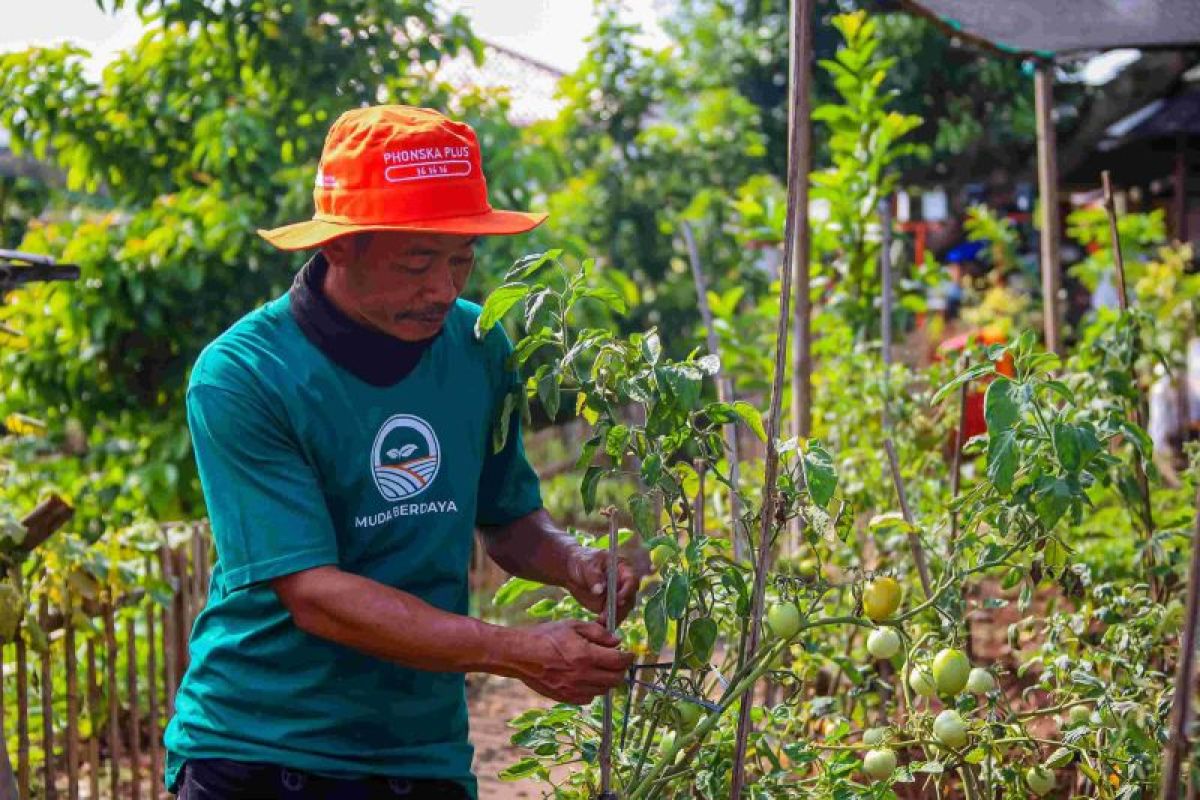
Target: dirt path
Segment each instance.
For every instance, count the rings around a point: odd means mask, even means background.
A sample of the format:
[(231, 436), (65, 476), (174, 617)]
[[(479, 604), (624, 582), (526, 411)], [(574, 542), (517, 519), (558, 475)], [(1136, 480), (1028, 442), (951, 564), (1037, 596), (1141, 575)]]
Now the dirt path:
[(472, 680), (482, 680), (482, 685), (472, 688), (469, 697), (471, 724), (471, 740), (475, 747), (475, 772), (478, 778), (480, 800), (537, 800), (546, 786), (533, 781), (503, 782), (497, 776), (498, 772), (514, 763), (527, 753), (509, 743), (514, 730), (508, 727), (507, 721), (524, 711), (537, 706), (546, 707), (553, 705), (550, 701), (535, 694), (519, 681), (489, 676), (472, 676)]

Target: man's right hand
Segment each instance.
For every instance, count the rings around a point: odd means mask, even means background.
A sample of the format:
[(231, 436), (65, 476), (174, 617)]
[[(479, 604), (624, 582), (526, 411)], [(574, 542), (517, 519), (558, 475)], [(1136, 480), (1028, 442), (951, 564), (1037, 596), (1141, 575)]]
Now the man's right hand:
[(626, 669), (634, 662), (634, 655), (618, 649), (619, 640), (598, 623), (571, 620), (540, 624), (524, 631), (524, 645), (516, 655), (515, 675), (536, 692), (556, 701), (582, 705), (625, 681)]

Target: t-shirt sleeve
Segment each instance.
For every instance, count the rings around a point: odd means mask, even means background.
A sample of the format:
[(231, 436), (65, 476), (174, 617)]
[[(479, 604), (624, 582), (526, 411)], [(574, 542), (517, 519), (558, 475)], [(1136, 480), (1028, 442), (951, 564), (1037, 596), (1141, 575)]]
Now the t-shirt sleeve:
[(338, 563), (337, 539), (317, 478), (283, 424), (252, 398), (242, 393), (200, 383), (189, 388), (187, 399), (188, 423), (226, 590), (235, 590), (306, 569)]
[(503, 448), (498, 452), (494, 451), (492, 430), (499, 422), (499, 413), (506, 393), (520, 384), (517, 373), (506, 366), (507, 356), (513, 349), (501, 326), (497, 326), (488, 334), (494, 349), (490, 365), (497, 376), (493, 412), (485, 447), (485, 455), (479, 485), (476, 523), (482, 526), (495, 526), (507, 524), (542, 508), (539, 478), (527, 460), (523, 441), (520, 409), (516, 409), (511, 413), (508, 422), (508, 434)]

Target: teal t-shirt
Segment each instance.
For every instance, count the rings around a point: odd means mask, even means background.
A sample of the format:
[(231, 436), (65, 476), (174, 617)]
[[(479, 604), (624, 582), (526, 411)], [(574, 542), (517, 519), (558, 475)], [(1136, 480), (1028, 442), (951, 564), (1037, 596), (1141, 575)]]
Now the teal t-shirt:
[(413, 670), (305, 633), (293, 621), (267, 581), (301, 570), (330, 564), (413, 594), (439, 608), (464, 615), (468, 609), (467, 575), (475, 526), (504, 524), (541, 508), (538, 479), (526, 460), (516, 417), (504, 450), (493, 454), (491, 430), (514, 376), (504, 365), (511, 346), (499, 326), (478, 342), (473, 330), (480, 307), (459, 300), (441, 331), (408, 375), (388, 388), (371, 385), (334, 363), (303, 334), (289, 310), (290, 296), (283, 296), (246, 316), (207, 347), (193, 370), (187, 400), (189, 424), (216, 547), (209, 598), (190, 635), (190, 660), (165, 737), (168, 754), (166, 784), (173, 789), (188, 758), (219, 758), (268, 763), (333, 777), (369, 775), (456, 780), (475, 794), (463, 675)]

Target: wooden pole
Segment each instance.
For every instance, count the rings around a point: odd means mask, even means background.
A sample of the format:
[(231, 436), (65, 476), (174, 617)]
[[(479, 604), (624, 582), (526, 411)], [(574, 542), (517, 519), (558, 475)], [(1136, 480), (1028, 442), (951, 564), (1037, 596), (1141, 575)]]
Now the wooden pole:
[(75, 627), (71, 617), (72, 599), (69, 594), (66, 599), (64, 632), (67, 712), (67, 724), (65, 736), (65, 744), (67, 763), (67, 788), (69, 800), (79, 800), (79, 695)]
[(17, 705), (18, 709), (18, 786), (21, 798), (30, 797), (29, 713), (28, 704), (28, 680), (27, 647), (23, 631), (18, 630), (16, 637)]
[[(1119, 226), (1110, 174), (1106, 169), (1102, 174), (1102, 183), (1110, 233), (1110, 244), (1113, 254), (1120, 310), (1123, 315), (1129, 313), (1129, 302), (1126, 277), (1120, 239)], [(1148, 540), (1153, 537), (1155, 529), (1149, 482), (1141, 460), (1135, 455), (1133, 466), (1135, 479), (1141, 498), (1140, 516)], [(1130, 379), (1136, 395), (1132, 403), (1133, 422), (1142, 428), (1146, 427), (1136, 369), (1137, 341), (1134, 342), (1134, 359), (1130, 365)], [(1150, 549), (1146, 551), (1150, 585), (1155, 596), (1159, 595), (1161, 588), (1157, 579), (1153, 574), (1153, 558)]]
[[(601, 778), (601, 791), (598, 800), (616, 800), (617, 796), (613, 789), (612, 774), (612, 759), (614, 724), (614, 690), (610, 689), (604, 695), (602, 737), (599, 754), (599, 763)], [(614, 635), (617, 628), (617, 605), (616, 605), (618, 561), (618, 527), (615, 509), (609, 508), (607, 512), (609, 520), (605, 622), (609, 633)]]
[[(962, 451), (965, 444), (965, 429), (967, 410), (967, 403), (970, 381), (964, 381), (959, 390), (959, 408), (957, 429), (955, 433), (955, 449), (952, 459), (951, 486), (952, 502), (958, 499), (961, 486)], [(958, 514), (956, 510), (951, 510), (951, 542), (957, 541), (959, 526)], [(970, 360), (968, 355), (962, 359), (962, 370), (964, 371), (970, 367)]]
[(99, 778), (101, 766), (99, 749), (100, 731), (99, 725), (100, 715), (100, 705), (96, 650), (94, 637), (89, 635), (86, 645), (87, 675), (87, 690), (86, 695), (90, 732), (88, 743), (88, 776), (89, 798), (99, 798), (100, 790)]
[(1188, 211), (1187, 196), (1187, 180), (1188, 170), (1186, 137), (1180, 134), (1176, 140), (1176, 148), (1173, 181), (1173, 203), (1176, 222), (1175, 239), (1186, 244), (1189, 240)]
[(136, 616), (131, 613), (126, 618), (125, 630), (126, 658), (126, 689), (129, 712), (129, 720), (128, 735), (132, 785), (129, 797), (133, 800), (141, 800), (141, 759), (137, 659)]
[(1053, 76), (1054, 64), (1052, 60), (1039, 61), (1035, 75), (1035, 96), (1038, 156), (1039, 194), (1042, 207), (1040, 261), (1042, 277), (1044, 328), (1045, 344), (1048, 351), (1062, 355), (1058, 314), (1058, 298), (1061, 268), (1059, 246), (1060, 222), (1058, 199), (1056, 128), (1053, 117)]
[(120, 786), (120, 759), (121, 751), (119, 733), (119, 685), (117, 675), (118, 648), (115, 629), (115, 615), (111, 600), (106, 604), (103, 621), (105, 642), (105, 661), (108, 704), (108, 731), (111, 797), (116, 798), (121, 797)]
[[(752, 659), (757, 651), (765, 598), (766, 580), (770, 564), (770, 549), (775, 523), (779, 458), (777, 446), (780, 422), (783, 384), (791, 320), (790, 311), (792, 269), (783, 269), (782, 274), (771, 399), (766, 428), (767, 437), (760, 533), (755, 564), (755, 577), (749, 624), (746, 634), (746, 660)], [(788, 151), (787, 207), (785, 227), (785, 265), (794, 264), (799, 209), (799, 189), (806, 176), (802, 175), (799, 134), (803, 126), (795, 121), (800, 108), (799, 97), (808, 94), (809, 73), (797, 56), (791, 59), (789, 117), (791, 121)], [(731, 778), (731, 800), (741, 800), (745, 781), (745, 762), (755, 687), (751, 685), (739, 700), (739, 711)], [(812, 23), (812, 0), (792, 0), (790, 19), (790, 52), (798, 53), (802, 29)]]
[[(47, 641), (39, 654), (40, 670), (40, 689), (41, 699), (44, 797), (48, 800), (55, 800), (57, 793), (55, 782), (56, 770), (53, 709), (53, 680), (51, 662), (51, 643)], [(49, 615), (48, 599), (44, 595), (39, 604), (39, 618), (44, 621)]]
[(1197, 629), (1200, 624), (1200, 487), (1196, 495), (1196, 517), (1194, 522), (1187, 589), (1184, 626), (1181, 634), (1180, 651), (1170, 721), (1170, 731), (1164, 746), (1162, 800), (1174, 800), (1179, 797), (1181, 785), (1181, 768), (1189, 764), (1190, 743), (1187, 730), (1192, 714), (1197, 638)]
[[(700, 313), (706, 329), (706, 343), (710, 353), (720, 356), (719, 340), (715, 328), (715, 322), (707, 296), (707, 282), (703, 272), (697, 245), (690, 225), (684, 221), (682, 228), (697, 294)], [(737, 491), (730, 491), (730, 503), (732, 526), (731, 532), (735, 560), (742, 563), (746, 558), (746, 550), (749, 543), (749, 533), (742, 523), (742, 513), (741, 498)], [(735, 487), (740, 486), (740, 448), (736, 423), (729, 423), (723, 426), (723, 435), (728, 453), (730, 482)], [(722, 364), (715, 378), (719, 402), (732, 404), (736, 398), (732, 380)]]
[[(162, 781), (159, 733), (159, 704), (157, 658), (157, 651), (160, 644), (156, 632), (157, 605), (152, 599), (146, 603), (146, 641), (147, 645), (146, 676), (149, 691), (148, 706), (149, 728), (151, 798), (156, 796)], [(147, 563), (147, 575), (152, 573), (152, 564)]]
[(4, 671), (4, 646), (0, 642), (0, 738), (2, 761), (0, 761), (0, 797), (18, 797), (16, 778), (8, 751), (7, 744), (7, 721), (5, 711), (5, 706), (7, 702)]
[[(167, 719), (173, 717), (174, 713), (175, 676), (178, 672), (178, 665), (173, 645), (175, 639), (173, 631), (175, 624), (174, 613), (175, 603), (174, 598), (163, 607), (163, 616), (160, 634), (163, 653), (163, 668), (164, 701)], [(171, 586), (171, 563), (168, 546), (164, 546), (158, 551), (162, 579)]]
[(792, 271), (794, 300), (792, 370), (791, 428), (793, 436), (805, 438), (811, 435), (812, 422), (811, 283), (811, 234), (809, 210), (809, 175), (812, 169), (812, 143), (811, 98), (807, 80), (813, 59), (812, 0), (802, 0), (794, 38), (794, 48), (789, 51), (790, 60), (798, 63), (792, 65), (791, 74), (806, 75), (804, 86), (791, 97), (795, 107), (789, 117), (789, 134), (797, 144), (791, 156), (797, 159), (796, 175), (799, 181), (796, 196), (795, 244), (790, 262), (783, 265)]
[(21, 524), (26, 528), (26, 534), (19, 548), (27, 554), (44, 542), (56, 531), (72, 518), (74, 510), (67, 502), (57, 495), (52, 495), (40, 504), (21, 520)]

